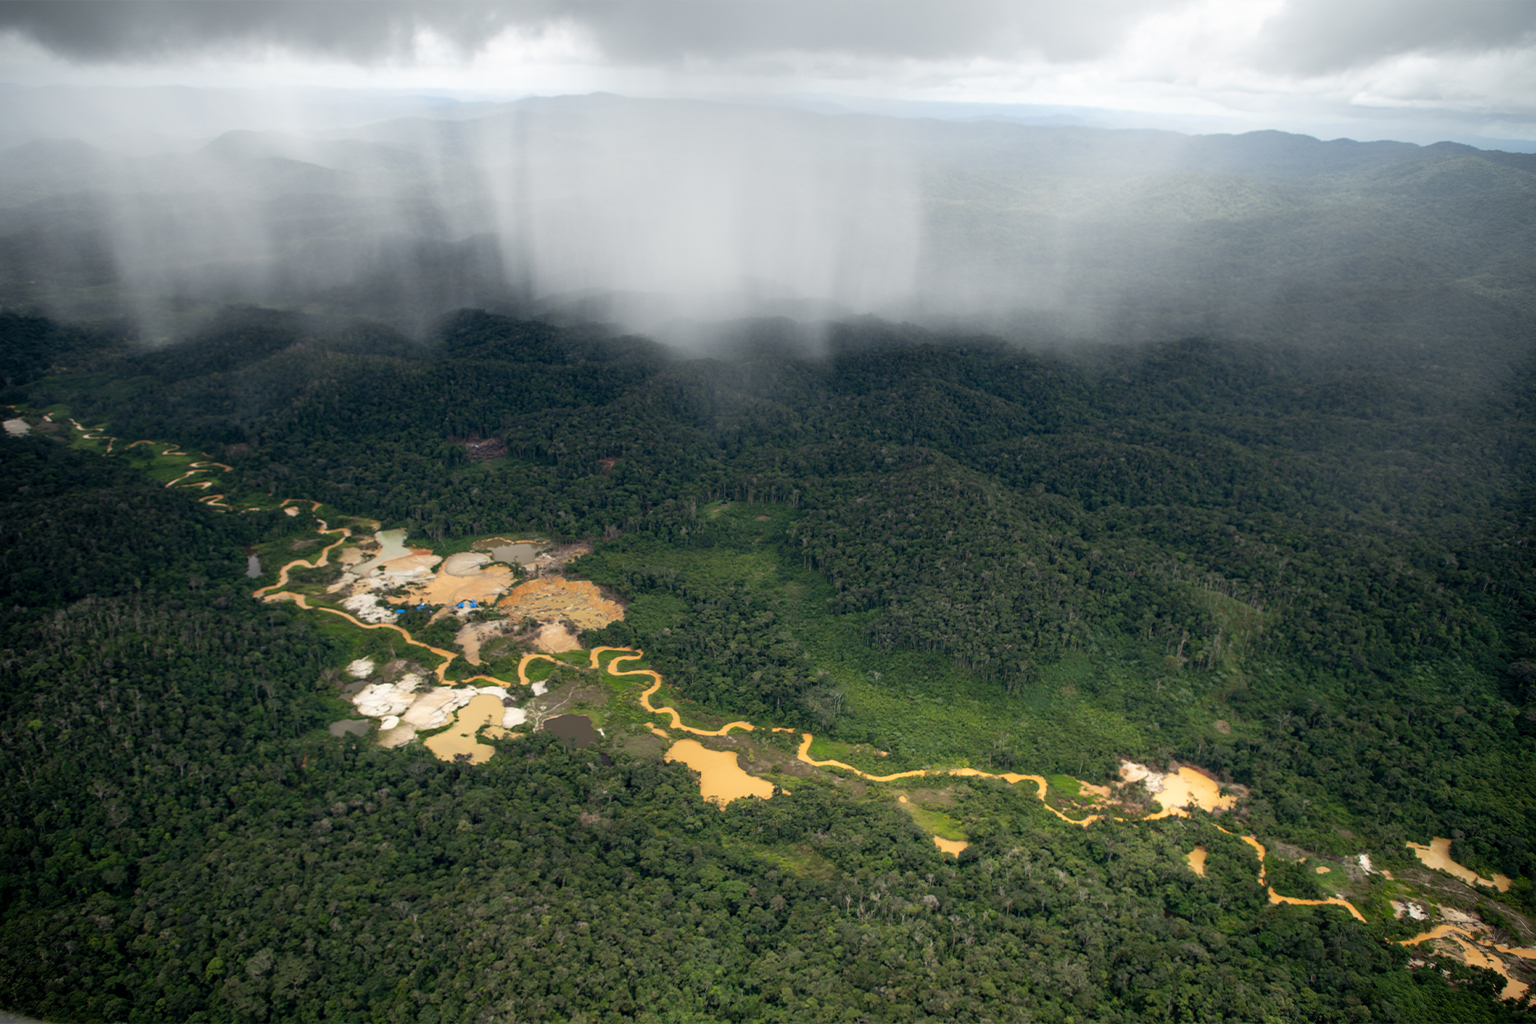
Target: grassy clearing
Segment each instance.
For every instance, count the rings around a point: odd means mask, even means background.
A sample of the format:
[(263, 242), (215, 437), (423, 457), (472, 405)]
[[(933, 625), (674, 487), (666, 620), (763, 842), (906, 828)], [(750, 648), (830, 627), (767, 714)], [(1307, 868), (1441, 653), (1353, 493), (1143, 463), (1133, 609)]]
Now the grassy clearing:
[(727, 847), (746, 853), (796, 877), (825, 881), (832, 881), (838, 874), (837, 868), (807, 844), (789, 844), (763, 845), (741, 842), (730, 842)]
[(951, 841), (969, 841), (970, 837), (962, 825), (944, 812), (921, 807), (910, 803), (900, 805), (926, 833)]
[[(1139, 649), (1075, 652), (1042, 669), (1040, 680), (1009, 695), (999, 683), (982, 680), (944, 656), (872, 649), (865, 637), (878, 612), (832, 615), (826, 609), (835, 592), (824, 576), (801, 566), (799, 555), (782, 545), (794, 512), (786, 507), (732, 503), (701, 510), (715, 535), (713, 546), (675, 546), (640, 540), (600, 545), (587, 564), (598, 579), (665, 568), (690, 595), (745, 590), (790, 633), (806, 652), (809, 672), (846, 693), (842, 713), (830, 724), (815, 728), (814, 758), (840, 760), (873, 775), (925, 768), (971, 766), (988, 771), (1055, 772), (1101, 783), (1115, 778), (1121, 756), (1166, 761), (1169, 737), (1162, 730), (1182, 732), (1191, 721), (1214, 722), (1209, 693), (1195, 692), (1193, 671), (1176, 686), (1159, 687), (1162, 658)], [(687, 625), (694, 612), (692, 600), (665, 588), (628, 592), (627, 621), (642, 638)], [(675, 705), (689, 720), (740, 717), (724, 707), (714, 716), (698, 705), (685, 710), (686, 698), (669, 680), (655, 701)], [(803, 709), (785, 721), (757, 721), (758, 726), (791, 724), (804, 717)], [(1156, 725), (1137, 726), (1152, 704)], [(660, 665), (658, 670), (674, 675), (688, 666)], [(886, 749), (891, 756), (881, 757), (868, 748)], [(1130, 698), (1148, 693), (1152, 700)]]

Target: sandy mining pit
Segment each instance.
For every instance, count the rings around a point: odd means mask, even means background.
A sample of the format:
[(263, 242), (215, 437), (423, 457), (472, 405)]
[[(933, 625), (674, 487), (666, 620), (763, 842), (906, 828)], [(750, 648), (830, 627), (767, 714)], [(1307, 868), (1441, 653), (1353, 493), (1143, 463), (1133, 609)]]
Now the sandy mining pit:
[(603, 597), (598, 587), (589, 581), (574, 581), (557, 578), (541, 578), (517, 585), (496, 606), (515, 622), (525, 618), (539, 621), (568, 620), (580, 629), (596, 629), (625, 617), (622, 604)]
[(1220, 783), (1212, 777), (1188, 766), (1179, 767), (1176, 772), (1160, 773), (1146, 766), (1128, 760), (1120, 762), (1121, 779), (1127, 783), (1141, 782), (1146, 789), (1162, 806), (1162, 810), (1149, 816), (1148, 820), (1174, 816), (1188, 816), (1189, 810), (1195, 808), (1211, 811), (1230, 810), (1236, 803), (1236, 796), (1222, 794)]
[(449, 556), (430, 578), (416, 577), (407, 582), (408, 591), (406, 595), (392, 599), (396, 604), (413, 605), (424, 603), (429, 605), (455, 608), (462, 602), (474, 602), (487, 605), (516, 582), (514, 571), (503, 565), (485, 565), (472, 559), (485, 557), (471, 553), (467, 557), (462, 555)]

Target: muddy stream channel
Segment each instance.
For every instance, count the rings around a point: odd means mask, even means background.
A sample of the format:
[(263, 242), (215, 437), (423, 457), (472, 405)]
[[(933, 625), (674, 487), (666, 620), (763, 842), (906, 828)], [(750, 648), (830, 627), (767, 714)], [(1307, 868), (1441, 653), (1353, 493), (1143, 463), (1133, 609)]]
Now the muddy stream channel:
[[(539, 539), (493, 538), (475, 543), (473, 552), (444, 559), (425, 549), (410, 549), (405, 530), (388, 530), (355, 538), (350, 527), (333, 527), (316, 517), (316, 533), (329, 540), (316, 557), (295, 559), (282, 566), (275, 582), (252, 595), (265, 602), (282, 601), (342, 618), (361, 629), (388, 629), (438, 663), (430, 676), (400, 671), (386, 682), (368, 658), (351, 664), (353, 705), (363, 717), (334, 724), (332, 734), (373, 734), (380, 746), (397, 747), (418, 739), (438, 758), (481, 764), (495, 756), (497, 748), (479, 739), (506, 740), (531, 727), (542, 727), (581, 747), (601, 735), (586, 715), (561, 714), (547, 700), (545, 684), (530, 680), (527, 669), (539, 660), (561, 664), (555, 653), (574, 650), (575, 630), (598, 627), (623, 616), (622, 606), (602, 596), (592, 584), (562, 578), (564, 562), (586, 550), (575, 545), (555, 552)], [(614, 678), (649, 682), (636, 700), (654, 718), (648, 731), (666, 742), (665, 759), (685, 764), (698, 775), (701, 796), (721, 808), (740, 798), (768, 799), (790, 793), (742, 767), (742, 753), (707, 746), (702, 740), (730, 742), (728, 734), (756, 732), (755, 724), (739, 720), (711, 730), (686, 725), (677, 709), (651, 703), (664, 682), (657, 671), (627, 665), (644, 658), (641, 650), (600, 646), (587, 652), (587, 668)], [(394, 620), (408, 608), (430, 609), (433, 621), (454, 614), (464, 621), (479, 607), (497, 607), (509, 622), (540, 627), (531, 638), (536, 650), (520, 657), (515, 680), (479, 675), (450, 683), (445, 674), (459, 654), (418, 641)], [(843, 772), (877, 785), (924, 777), (996, 779), (1009, 785), (1029, 784), (1044, 807), (1062, 820), (1085, 828), (1105, 819), (1126, 820), (1108, 788), (1079, 782), (1065, 810), (1046, 801), (1050, 784), (1044, 776), (1024, 773), (990, 773), (967, 767), (922, 769), (879, 775), (811, 754), (815, 736), (801, 731), (795, 760), (815, 770)], [(1140, 785), (1160, 808), (1133, 820), (1190, 817), (1193, 810), (1219, 815), (1234, 808), (1237, 799), (1203, 770), (1184, 764), (1163, 772), (1126, 760), (1119, 766), (1122, 786)], [(1508, 974), (1511, 961), (1536, 960), (1536, 950), (1495, 944), (1478, 919), (1441, 907), (1447, 921), (1401, 943), (1407, 947), (1429, 943), (1440, 953), (1505, 975), (1505, 998), (1522, 995), (1528, 986)], [(1451, 840), (1435, 837), (1429, 845), (1407, 844), (1425, 866), (1472, 885), (1505, 892), (1511, 879), (1498, 874), (1486, 879), (1450, 859)], [(328, 567), (337, 549), (340, 580), (328, 587), (324, 600), (344, 604), (340, 609), (288, 589), (291, 571)], [(166, 486), (194, 487), (206, 493), (198, 500), (222, 511), (235, 511), (209, 490), (214, 481), (189, 479), (229, 467), (207, 461), (189, 463), (189, 470)], [(1285, 896), (1266, 885), (1269, 903), (1335, 907), (1363, 922), (1365, 916), (1343, 896), (1317, 900)], [(1265, 885), (1265, 848), (1255, 837), (1233, 834), (1208, 817), (1208, 825), (1244, 841), (1257, 857), (1257, 883)], [(1185, 854), (1191, 875), (1205, 877), (1208, 851), (1199, 844)], [(936, 848), (957, 857), (970, 845), (964, 840), (933, 836)], [(117, 439), (70, 421), (84, 439), (106, 441), (109, 456)], [(500, 637), (495, 628), (473, 634), (476, 650)], [(301, 515), (299, 499), (285, 499), (277, 505), (290, 515)], [(166, 444), (162, 456), (188, 456)], [(1368, 873), (1375, 873), (1362, 853), (1361, 868)], [(251, 555), (249, 570), (259, 572), (259, 561)], [(1319, 865), (1319, 878), (1332, 870)], [(307, 502), (313, 515), (320, 503)]]

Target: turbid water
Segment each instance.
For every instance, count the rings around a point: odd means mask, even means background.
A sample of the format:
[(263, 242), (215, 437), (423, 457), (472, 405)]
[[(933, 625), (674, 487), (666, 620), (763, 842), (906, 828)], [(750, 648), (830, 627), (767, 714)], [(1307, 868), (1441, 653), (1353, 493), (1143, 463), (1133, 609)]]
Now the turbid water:
[(1487, 941), (1467, 930), (1455, 925), (1443, 924), (1398, 944), (1405, 946), (1415, 945), (1428, 941), (1450, 939), (1460, 947), (1461, 958), (1469, 965), (1494, 970), (1507, 980), (1500, 999), (1521, 999), (1529, 989), (1529, 985), (1510, 976), (1507, 964), (1503, 960), (1488, 953), (1489, 948), (1502, 954), (1528, 960), (1536, 960), (1536, 949), (1511, 947)]
[[(742, 770), (733, 753), (708, 750), (694, 740), (674, 740), (668, 758), (691, 764), (697, 747), (702, 795), (721, 805), (744, 795), (771, 796), (773, 785)], [(461, 711), (451, 728), (427, 740), (426, 746), (443, 759), (465, 754), (472, 763), (487, 761), (495, 749), (475, 740), (476, 733), (508, 735), (497, 724), (510, 714), (497, 696), (477, 693)], [(407, 631), (391, 623), (370, 625), (332, 607), (311, 608), (303, 595), (284, 591), (290, 569), (325, 566), (332, 551), (351, 535), (346, 528), (331, 528), (319, 519), (317, 532), (338, 535), (313, 561), (298, 559), (282, 567), (277, 582), (252, 595), (267, 601), (290, 600), (302, 608), (335, 614), (362, 628), (388, 628), (400, 634), (406, 642), (442, 658), (434, 673), (440, 683), (455, 654), (417, 641)], [(1222, 795), (1215, 780), (1192, 768), (1182, 768), (1161, 778), (1161, 791), (1155, 794), (1163, 808), (1155, 817), (1186, 813), (1193, 808), (1212, 810), (1231, 806), (1231, 797)], [(611, 651), (621, 654), (606, 666), (610, 676), (648, 676), (652, 681), (639, 701), (647, 711), (668, 716), (671, 730), (704, 735), (723, 735), (733, 730), (753, 731), (751, 722), (734, 722), (711, 731), (685, 725), (673, 707), (653, 707), (649, 699), (663, 685), (660, 674), (645, 669), (619, 669), (620, 662), (643, 657), (642, 651), (600, 647), (590, 653), (591, 667), (600, 668), (600, 654)], [(1454, 925), (1443, 925), (1401, 944), (1409, 945), (1433, 939), (1449, 939), (1458, 944), (1467, 963), (1492, 969), (1509, 978), (1507, 966), (1490, 952), (1536, 961), (1536, 950), (1491, 944)], [(946, 775), (994, 778), (1013, 784), (1031, 780), (1043, 802), (1048, 784), (1042, 776), (1007, 773), (995, 775), (967, 768), (923, 770), (876, 777), (837, 761), (817, 761), (810, 756), (812, 734), (803, 734), (797, 759), (812, 766), (840, 768), (875, 782), (920, 775)], [(1450, 841), (1437, 837), (1429, 847), (1409, 843), (1424, 864), (1476, 884), (1506, 890), (1511, 881), (1501, 874), (1487, 880), (1449, 858)], [(1269, 903), (1340, 907), (1362, 922), (1365, 917), (1345, 899), (1308, 900), (1282, 896), (1268, 887)], [(406, 556), (404, 531), (385, 531), (377, 535), (383, 549), (375, 562)], [(538, 553), (535, 545), (520, 542), (494, 548), (491, 556), (525, 563)], [(381, 746), (395, 746), (413, 741), (415, 730), (403, 722), (377, 736)], [(1259, 882), (1264, 883), (1265, 847), (1252, 836), (1236, 836), (1255, 850), (1259, 865)], [(529, 686), (526, 669), (533, 659), (556, 660), (544, 654), (528, 654), (518, 664), (518, 684)], [(969, 844), (934, 836), (936, 848), (958, 856)], [(116, 439), (71, 422), (84, 439), (106, 441), (109, 455)], [(1203, 846), (1186, 855), (1192, 872), (1204, 874)], [(1105, 817), (1094, 813), (1079, 821), (1046, 804), (1061, 819), (1084, 827)], [(334, 732), (353, 733), (372, 724), (352, 720), (335, 724)], [(1510, 978), (1503, 994), (1507, 999), (1527, 991), (1527, 985)], [(231, 512), (220, 495), (203, 495), (200, 502)], [(276, 506), (291, 517), (300, 514), (294, 499), (285, 499)], [(192, 469), (230, 469), (218, 463), (193, 463)], [(673, 741), (672, 733), (651, 723), (650, 732)], [(705, 781), (706, 777), (750, 790), (745, 793)], [(489, 676), (475, 676), (501, 687), (513, 685)], [(185, 455), (169, 445), (161, 455)], [(391, 716), (380, 722), (384, 727), (398, 720)], [(182, 483), (193, 474), (184, 474), (171, 484)], [(318, 511), (320, 503), (310, 502), (311, 511)]]
[(248, 563), (246, 573), (247, 578), (258, 578), (261, 574), (261, 565), (259, 557), (254, 554), (248, 556)]
[(598, 735), (587, 715), (566, 714), (550, 718), (543, 723), (543, 729), (561, 738), (574, 747), (583, 748), (598, 740)]
[(943, 852), (958, 857), (970, 844), (966, 841), (954, 841), (935, 835), (932, 839), (936, 847)]
[(1235, 797), (1221, 794), (1219, 781), (1194, 768), (1185, 765), (1172, 773), (1160, 773), (1134, 762), (1121, 761), (1120, 773), (1125, 782), (1141, 782), (1162, 806), (1161, 810), (1150, 816), (1148, 821), (1173, 816), (1188, 817), (1190, 807), (1213, 811), (1231, 809), (1235, 804)]
[(1495, 888), (1500, 892), (1507, 892), (1511, 884), (1511, 879), (1505, 875), (1496, 873), (1492, 879), (1483, 878), (1473, 871), (1453, 860), (1450, 855), (1451, 839), (1436, 837), (1428, 847), (1411, 842), (1406, 843), (1407, 847), (1413, 849), (1419, 860), (1428, 867), (1446, 872), (1466, 883)]
[(665, 755), (668, 761), (682, 761), (699, 774), (701, 796), (723, 808), (733, 800), (747, 797), (770, 798), (773, 794), (773, 784), (749, 774), (740, 767), (737, 754), (733, 752), (710, 750), (694, 739), (684, 739), (676, 741)]
[(403, 545), (408, 532), (404, 528), (377, 532), (374, 536), (381, 550), (371, 559), (354, 570), (359, 576), (367, 574), (386, 562), (411, 554), (410, 550)]
[[(662, 686), (662, 675), (646, 668), (619, 668), (621, 663), (644, 658), (643, 650), (599, 646), (588, 653), (590, 668), (601, 669), (603, 654), (616, 653), (605, 669), (613, 677), (641, 676), (651, 680), (650, 686), (639, 695), (639, 702), (649, 713), (668, 716), (671, 730), (721, 737), (734, 730), (754, 731), (752, 722), (734, 721), (712, 731), (686, 725), (675, 708), (654, 706), (650, 699)], [(1160, 778), (1163, 809), (1154, 818), (1176, 813), (1187, 815), (1190, 806), (1212, 809), (1230, 807), (1233, 798), (1220, 794), (1217, 781), (1187, 766)], [(989, 773), (970, 768), (918, 770), (875, 776), (838, 761), (813, 759), (809, 752), (815, 736), (803, 732), (797, 759), (815, 767), (838, 767), (867, 780), (879, 782), (930, 775), (947, 775), (998, 779), (1011, 784), (1027, 781), (1035, 783), (1038, 798), (1044, 803), (1049, 783), (1043, 776), (1018, 773)], [(454, 728), (427, 741), (437, 755), (449, 760), (456, 754), (468, 754), (472, 763), (480, 763), (492, 755), (495, 749), (474, 741), (475, 732), (498, 721), (502, 705), (496, 700), (494, 709), (488, 705), (461, 718)], [(349, 530), (331, 530), (320, 520), (319, 531), (341, 533), (341, 537), (323, 550), (314, 563), (299, 559), (282, 569), (278, 583), (258, 591), (256, 595), (266, 600), (290, 599), (308, 610), (309, 606), (303, 595), (278, 591), (286, 582), (289, 569), (298, 565), (324, 565), (331, 550), (346, 540)], [(405, 630), (391, 623), (371, 627), (393, 629), (412, 643), (442, 656), (445, 662), (436, 669), (440, 683), (455, 653), (431, 647), (413, 639)], [(1270, 889), (1271, 902), (1341, 906), (1362, 921), (1364, 916), (1345, 899), (1310, 901), (1280, 896)], [(757, 792), (746, 795), (772, 795), (772, 784), (744, 773), (737, 764), (734, 771), (750, 780)], [(1085, 827), (1105, 817), (1095, 814), (1077, 820), (1046, 804), (1046, 808), (1065, 821)], [(1260, 882), (1264, 881), (1264, 847), (1254, 837), (1238, 837), (1253, 847), (1258, 857)], [(519, 664), (519, 683), (529, 685), (525, 669), (532, 659), (557, 660), (546, 655), (527, 654)], [(370, 628), (349, 614), (328, 608), (320, 608), (365, 628)], [(675, 759), (687, 761), (681, 754), (694, 755), (694, 751), (677, 740), (672, 749), (680, 752)], [(651, 731), (670, 740), (670, 733), (652, 725)], [(736, 798), (729, 789), (718, 794), (727, 802)], [(711, 778), (731, 777), (724, 769), (711, 773)], [(473, 677), (502, 685), (510, 685), (489, 676)], [(701, 770), (701, 794), (706, 796), (704, 775)], [(937, 847), (958, 854), (946, 847), (935, 838)], [(1151, 775), (1143, 766), (1131, 766)], [(474, 700), (494, 700), (483, 696)], [(706, 755), (712, 753), (697, 745)]]
[(539, 544), (523, 541), (497, 544), (486, 549), (494, 561), (510, 564), (515, 563), (525, 567), (532, 564), (541, 548)]
[(423, 744), (440, 760), (449, 761), (460, 755), (467, 755), (470, 763), (479, 764), (489, 760), (496, 748), (478, 742), (475, 735), (484, 727), (494, 725), (499, 727), (505, 709), (500, 698), (485, 694), (480, 694), (471, 699), (458, 713), (451, 728), (426, 739)]
[(1207, 849), (1202, 846), (1197, 846), (1186, 855), (1186, 859), (1192, 871), (1201, 877), (1205, 877), (1205, 864), (1207, 856)]
[(1275, 905), (1286, 904), (1308, 906), (1321, 906), (1330, 905), (1343, 907), (1360, 922), (1365, 923), (1366, 919), (1361, 912), (1348, 901), (1337, 897), (1318, 900), (1313, 900), (1278, 895), (1273, 887), (1268, 887), (1268, 902)]
[[(483, 763), (495, 750), (474, 738), (481, 729), (498, 727), (505, 710), (499, 697), (477, 693), (456, 718), (453, 727), (425, 741), (436, 756), (446, 759), (465, 754), (472, 763)], [(443, 660), (434, 673), (444, 683), (446, 668), (457, 654), (416, 641), (407, 631), (391, 623), (370, 625), (345, 612), (329, 607), (311, 608), (304, 595), (283, 590), (292, 568), (325, 566), (332, 551), (350, 537), (350, 529), (332, 528), (319, 519), (316, 532), (337, 535), (336, 540), (324, 547), (314, 562), (299, 558), (281, 568), (277, 582), (252, 595), (265, 601), (290, 600), (302, 608), (335, 614), (362, 628), (388, 628), (400, 634), (406, 642), (439, 656)], [(1213, 780), (1194, 769), (1182, 769), (1163, 777), (1159, 817), (1186, 811), (1189, 806), (1211, 809), (1230, 805)], [(619, 662), (642, 659), (643, 651), (617, 648), (598, 648), (590, 652), (590, 667), (598, 669), (602, 653), (613, 652), (621, 655), (608, 663), (607, 672), (614, 677), (645, 676), (653, 680), (639, 701), (648, 712), (669, 716), (671, 729), (702, 735), (724, 735), (732, 730), (753, 731), (750, 722), (733, 722), (713, 731), (685, 725), (675, 708), (653, 706), (649, 699), (663, 685), (660, 674), (646, 669), (619, 669)], [(875, 782), (933, 774), (995, 778), (1012, 784), (1033, 781), (1043, 802), (1049, 786), (1043, 776), (1014, 773), (991, 774), (968, 768), (911, 771), (876, 777), (838, 761), (817, 761), (808, 754), (815, 737), (805, 732), (797, 756), (800, 761), (818, 767), (838, 767)], [(709, 771), (711, 779), (729, 778), (734, 786), (748, 787), (747, 795), (770, 796), (772, 785), (741, 770), (732, 753), (708, 751), (694, 740), (677, 740), (669, 751), (671, 759), (688, 761), (693, 756), (708, 767), (727, 757), (734, 772), (725, 767)], [(376, 563), (405, 555), (404, 531), (383, 531), (377, 536), (383, 549)], [(1340, 906), (1362, 921), (1364, 917), (1349, 902), (1339, 898), (1316, 901), (1281, 896), (1269, 888), (1270, 903)], [(1436, 847), (1414, 847), (1425, 862), (1437, 867), (1448, 862), (1449, 841), (1436, 840)], [(409, 726), (404, 722), (380, 735), (382, 744), (392, 746), (410, 741)], [(701, 770), (701, 793), (717, 802), (727, 802), (741, 795), (733, 789), (705, 792), (705, 772)], [(1255, 850), (1259, 863), (1259, 878), (1263, 882), (1265, 848), (1252, 836), (1239, 836)], [(518, 683), (527, 686), (526, 668), (533, 659), (556, 660), (546, 655), (528, 654), (519, 662)], [(934, 837), (936, 848), (958, 855), (968, 844)], [(1081, 821), (1045, 805), (1062, 820), (1085, 826), (1102, 819), (1104, 815), (1090, 815)], [(108, 455), (115, 440), (99, 433), (94, 438), (85, 427), (71, 421), (84, 438), (108, 442)], [(298, 512), (289, 506), (297, 499), (286, 499), (277, 506), (290, 515)], [(512, 685), (490, 676), (478, 676), (469, 681), (484, 680), (500, 686)], [(1536, 958), (1536, 951), (1498, 949), (1504, 952)], [(1204, 869), (1194, 852), (1189, 855), (1191, 869)], [(651, 732), (671, 739), (670, 733), (651, 724)], [(1490, 881), (1471, 876), (1482, 884), (1498, 885), (1501, 875)], [(352, 732), (355, 725), (338, 723), (339, 731)], [(319, 509), (319, 502), (311, 502), (312, 510)]]

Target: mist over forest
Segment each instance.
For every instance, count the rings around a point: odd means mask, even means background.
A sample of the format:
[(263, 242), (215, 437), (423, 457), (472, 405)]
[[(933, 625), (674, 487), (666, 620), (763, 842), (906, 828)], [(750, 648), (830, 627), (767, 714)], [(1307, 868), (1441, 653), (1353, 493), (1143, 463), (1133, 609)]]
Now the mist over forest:
[[(289, 128), (212, 130), (215, 115), (269, 126), (285, 108), (255, 111), (215, 92), (191, 119), (196, 139), (155, 137), (156, 104), (185, 112), (188, 99), (147, 92), (135, 117), (87, 95), (63, 104), (54, 132), (0, 152), (0, 304), (70, 318), (124, 318), (152, 345), (184, 333), (224, 303), (262, 303), (385, 320), (422, 333), (435, 317), (464, 306), (603, 323), (699, 342), (698, 324), (758, 315), (812, 322), (858, 315), (990, 331), (1015, 340), (1135, 340), (1201, 334), (1327, 345), (1339, 339), (1402, 346), (1454, 335), (1498, 348), (1529, 316), (1533, 155), (1484, 151), (1457, 144), (1360, 143), (1267, 132), (1230, 136), (823, 114), (792, 109), (595, 95), (464, 106), (342, 127), (312, 122), (337, 115), (324, 105)], [(92, 122), (117, 115), (113, 134)], [(73, 122), (95, 141), (68, 137)]]
[[(1200, 135), (589, 93), (487, 103), (367, 93), (8, 87), (0, 101), (0, 536), (0, 1007), (49, 1020), (1054, 1021), (1110, 1020), (1531, 1021), (1536, 975), (1536, 344), (1536, 154), (1266, 132)], [(427, 597), (356, 567), (400, 557), (526, 585), (593, 594), (621, 615), (591, 620)], [(502, 728), (463, 725), (470, 755), (437, 748), (462, 722), (366, 702), (415, 688), (489, 703)], [(716, 800), (679, 752), (690, 742), (756, 787), (756, 796)], [(557, 711), (586, 718), (581, 745), (542, 723)]]

